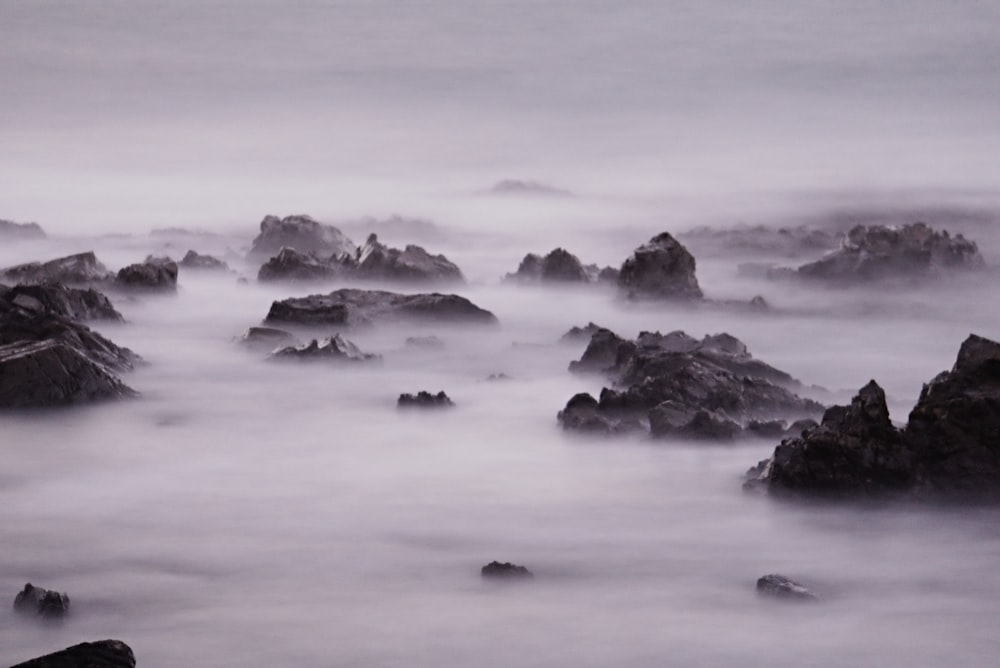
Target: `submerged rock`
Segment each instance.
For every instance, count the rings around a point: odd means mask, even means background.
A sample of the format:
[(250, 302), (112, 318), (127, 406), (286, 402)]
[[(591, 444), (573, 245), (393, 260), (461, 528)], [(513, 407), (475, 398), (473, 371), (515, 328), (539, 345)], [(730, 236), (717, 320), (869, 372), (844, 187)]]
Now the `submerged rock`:
[(41, 226), (34, 222), (24, 223), (17, 223), (12, 221), (0, 219), (0, 239), (7, 241), (14, 241), (38, 239), (43, 239), (47, 236)]
[(123, 642), (116, 640), (104, 640), (93, 642), (87, 642), (75, 645), (63, 650), (18, 664), (10, 668), (135, 668), (136, 662), (133, 652), (130, 647)]
[(144, 262), (130, 265), (122, 268), (117, 274), (115, 281), (116, 286), (127, 289), (153, 291), (175, 291), (177, 287), (178, 265), (169, 258), (157, 258), (149, 255)]
[(695, 260), (685, 247), (667, 232), (663, 232), (635, 250), (621, 267), (618, 280), (619, 288), (627, 299), (700, 300), (703, 296), (695, 274)]
[(102, 320), (123, 321), (123, 317), (114, 307), (107, 296), (92, 288), (85, 289), (69, 288), (58, 284), (47, 283), (43, 284), (19, 284), (0, 293), (0, 299), (25, 310), (40, 312), (45, 311), (61, 315), (74, 320)]
[(213, 256), (200, 254), (193, 250), (188, 250), (178, 265), (187, 269), (219, 271), (231, 271), (227, 263)]
[(407, 320), (430, 321), (461, 324), (496, 324), (496, 316), (458, 295), (428, 294), (401, 294), (378, 290), (340, 289), (325, 295), (318, 295), (274, 301), (266, 318), (266, 322), (288, 322), (306, 325), (331, 325), (354, 326), (386, 321)]
[(44, 262), (32, 262), (0, 270), (0, 274), (10, 280), (22, 283), (56, 283), (68, 285), (78, 285), (109, 282), (114, 275), (98, 260), (92, 250)]
[(380, 359), (379, 355), (362, 352), (354, 343), (338, 335), (320, 340), (315, 339), (306, 344), (281, 348), (271, 353), (267, 358), (277, 360), (323, 360), (343, 362), (356, 362)]
[(452, 407), (455, 405), (443, 390), (435, 394), (425, 391), (419, 391), (416, 395), (410, 394), (400, 394), (396, 405), (401, 408), (439, 408)]
[(254, 239), (248, 256), (253, 259), (261, 259), (271, 257), (286, 247), (302, 253), (312, 254), (318, 257), (328, 257), (354, 253), (356, 248), (353, 242), (340, 230), (332, 225), (322, 224), (307, 215), (292, 215), (281, 219), (269, 214), (261, 221), (259, 235)]
[(481, 576), (484, 578), (509, 579), (532, 578), (533, 574), (526, 567), (508, 562), (503, 562), (493, 561), (481, 568)]
[(70, 601), (67, 594), (35, 587), (31, 583), (27, 583), (22, 591), (17, 594), (14, 603), (14, 610), (21, 614), (34, 615), (51, 618), (64, 616), (69, 610)]
[(288, 247), (282, 247), (279, 252), (260, 267), (258, 274), (258, 281), (275, 281), (279, 280), (298, 281), (314, 281), (331, 279), (338, 276), (340, 270), (329, 262), (321, 260), (310, 254), (302, 253)]
[(757, 580), (756, 587), (758, 594), (785, 600), (804, 601), (816, 601), (817, 597), (804, 586), (780, 574), (769, 574), (761, 577)]
[(443, 282), (464, 283), (464, 278), (460, 269), (443, 255), (432, 255), (420, 246), (409, 244), (402, 250), (390, 248), (379, 242), (376, 234), (370, 234), (364, 246), (360, 248), (353, 257), (342, 257), (338, 260), (352, 276), (359, 279), (424, 283), (431, 282)]

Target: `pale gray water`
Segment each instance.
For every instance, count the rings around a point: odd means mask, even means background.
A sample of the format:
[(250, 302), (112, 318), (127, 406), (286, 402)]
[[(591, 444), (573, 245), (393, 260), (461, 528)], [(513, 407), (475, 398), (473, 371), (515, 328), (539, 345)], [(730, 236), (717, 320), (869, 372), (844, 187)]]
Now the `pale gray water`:
[[(710, 224), (799, 222), (839, 207), (873, 210), (941, 205), (928, 222), (969, 233), (994, 267), (1000, 254), (995, 215), (966, 216), (996, 203), (999, 100), (997, 7), (990, 3), (542, 3), (21, 3), (0, 1), (0, 217), (38, 221), (57, 236), (49, 242), (0, 245), (0, 266), (92, 248), (113, 269), (155, 252), (244, 253), (263, 214), (303, 212), (340, 223), (359, 241), (357, 216), (399, 214), (430, 218), (438, 227), (428, 240), (393, 231), (389, 242), (418, 241), (458, 262), (471, 282), (462, 293), (501, 318), (499, 330), (430, 330), (448, 343), (441, 352), (405, 349), (406, 327), (348, 335), (385, 362), (374, 368), (274, 367), (230, 341), (265, 315), (271, 300), (311, 291), (182, 272), (178, 297), (116, 301), (130, 323), (98, 328), (152, 363), (125, 378), (143, 399), (34, 416), (0, 417), (0, 663), (9, 664), (84, 640), (119, 637), (135, 648), (140, 665), (437, 666), (995, 666), (1000, 536), (995, 509), (792, 506), (741, 493), (739, 476), (774, 447), (767, 442), (731, 446), (583, 440), (560, 433), (554, 415), (574, 392), (600, 390), (600, 380), (566, 372), (582, 348), (555, 344), (565, 329), (592, 320), (631, 337), (643, 329), (731, 332), (759, 357), (842, 400), (874, 376), (886, 389), (894, 420), (903, 422), (923, 383), (949, 366), (968, 332), (1000, 338), (995, 275), (917, 291), (818, 292), (740, 278), (735, 257), (699, 256), (699, 279), (710, 298), (746, 298), (762, 293), (779, 311), (755, 316), (724, 310), (620, 305), (605, 291), (518, 289), (497, 284), (525, 253), (564, 245), (587, 262), (615, 264), (654, 233)], [(28, 581), (69, 592), (75, 614), (51, 628), (15, 618), (6, 602)], [(775, 570), (807, 582), (825, 601), (807, 608), (770, 605), (753, 594), (754, 579)], [(480, 191), (507, 177), (536, 178), (581, 194), (564, 200), (486, 197)], [(493, 558), (527, 564), (538, 576), (526, 586), (492, 587), (479, 580), (478, 568)], [(459, 406), (445, 414), (398, 414), (398, 393), (445, 389)], [(151, 228), (170, 225), (213, 230), (221, 237), (147, 236)]]

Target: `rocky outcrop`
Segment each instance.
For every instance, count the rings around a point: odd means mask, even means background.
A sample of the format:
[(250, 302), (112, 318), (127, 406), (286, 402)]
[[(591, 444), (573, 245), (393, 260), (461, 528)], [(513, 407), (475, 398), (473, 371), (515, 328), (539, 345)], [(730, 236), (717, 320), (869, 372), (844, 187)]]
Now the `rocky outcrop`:
[(210, 255), (204, 254), (200, 254), (193, 250), (188, 250), (178, 265), (187, 269), (213, 271), (223, 271), (228, 272), (232, 271), (226, 262)]
[(116, 287), (129, 290), (136, 290), (158, 292), (166, 292), (177, 291), (178, 264), (168, 258), (157, 258), (149, 255), (144, 262), (130, 265), (120, 269), (115, 278)]
[(397, 402), (398, 408), (443, 408), (452, 407), (455, 405), (443, 390), (435, 394), (426, 391), (419, 391), (416, 395), (407, 393), (399, 395)]
[(515, 579), (532, 578), (533, 574), (526, 567), (508, 562), (503, 562), (493, 561), (481, 568), (481, 576), (484, 578), (497, 579)]
[(123, 642), (116, 640), (103, 640), (94, 642), (87, 642), (72, 646), (66, 649), (18, 664), (10, 668), (135, 668), (136, 660), (130, 647)]
[(25, 223), (18, 223), (11, 221), (0, 219), (0, 239), (7, 241), (14, 241), (40, 239), (46, 238), (46, 234), (38, 224), (33, 222)]
[(277, 328), (265, 327), (251, 327), (239, 337), (238, 342), (249, 348), (257, 350), (273, 350), (280, 346), (282, 347), (294, 344), (296, 339), (291, 333)]
[(307, 215), (292, 215), (281, 219), (269, 214), (261, 221), (259, 235), (253, 240), (249, 255), (251, 259), (263, 259), (273, 256), (286, 246), (298, 252), (321, 257), (338, 256), (344, 254), (353, 254), (356, 249), (354, 243), (340, 230), (332, 225), (322, 224)]
[(591, 322), (584, 326), (574, 326), (560, 337), (560, 342), (567, 343), (589, 342), (595, 333), (604, 328)]
[(314, 339), (308, 343), (296, 346), (289, 346), (276, 350), (269, 355), (267, 359), (278, 360), (297, 360), (304, 361), (321, 360), (339, 362), (353, 362), (370, 361), (380, 359), (379, 355), (362, 352), (355, 344), (339, 335), (319, 340)]
[(820, 254), (834, 249), (838, 246), (840, 235), (824, 230), (803, 226), (774, 228), (761, 225), (742, 225), (730, 228), (700, 227), (678, 235), (685, 245), (700, 256), (791, 258), (816, 257)]
[(769, 574), (761, 577), (757, 580), (756, 587), (758, 594), (769, 597), (792, 601), (816, 601), (817, 597), (804, 586), (780, 574)]
[(314, 281), (327, 280), (337, 277), (343, 271), (330, 262), (306, 253), (302, 253), (288, 247), (283, 247), (279, 252), (260, 267), (258, 274), (258, 281)]
[(37, 312), (47, 311), (75, 320), (100, 320), (123, 321), (123, 317), (114, 307), (107, 296), (92, 288), (85, 289), (69, 288), (58, 284), (47, 283), (43, 284), (25, 284), (17, 285), (0, 293), (1, 300), (25, 310)]
[(889, 493), (1000, 496), (1000, 343), (972, 335), (963, 343), (954, 367), (925, 385), (904, 429), (899, 430), (890, 423), (884, 393), (874, 381), (862, 388), (849, 406), (829, 408), (819, 426), (778, 444), (772, 457), (763, 461), (748, 472), (747, 487), (763, 487), (772, 492), (849, 495)]
[(21, 614), (52, 618), (65, 616), (69, 611), (70, 600), (67, 594), (35, 587), (31, 583), (27, 583), (22, 591), (17, 594), (14, 603), (14, 610)]
[(342, 266), (345, 273), (357, 279), (420, 283), (464, 283), (464, 278), (460, 269), (443, 255), (432, 255), (420, 246), (409, 244), (402, 250), (390, 248), (379, 242), (376, 234), (370, 234), (366, 242), (353, 257), (343, 256), (334, 260)]
[(623, 264), (619, 273), (618, 283), (620, 290), (627, 299), (687, 300), (697, 300), (703, 297), (695, 273), (696, 264), (694, 258), (685, 247), (668, 233), (663, 232), (635, 250), (632, 255)]
[(496, 324), (496, 316), (458, 295), (428, 294), (401, 294), (378, 290), (342, 289), (327, 294), (274, 301), (265, 320), (270, 323), (285, 322), (303, 325), (323, 325), (356, 326), (380, 322), (404, 320), (428, 321), (459, 324)]
[(606, 433), (617, 433), (649, 429), (653, 436), (718, 439), (728, 439), (748, 433), (765, 421), (818, 415), (822, 408), (818, 403), (794, 394), (802, 385), (788, 374), (753, 358), (742, 342), (728, 334), (709, 335), (699, 340), (678, 331), (666, 334), (643, 332), (634, 341), (624, 340), (609, 330), (601, 329), (594, 333), (581, 359), (569, 365), (573, 372), (601, 372), (612, 380), (613, 388), (603, 388), (598, 400), (588, 394), (575, 395), (557, 417), (565, 429)]
[(602, 269), (593, 264), (584, 266), (577, 256), (561, 248), (556, 248), (543, 257), (530, 253), (523, 258), (516, 272), (507, 274), (504, 280), (509, 282), (528, 283), (551, 283), (555, 284), (578, 283), (611, 282), (617, 280), (617, 270), (610, 267)]
[(55, 283), (70, 285), (100, 284), (112, 280), (113, 274), (98, 260), (93, 252), (89, 251), (60, 258), (45, 262), (32, 262), (0, 270), (0, 274), (9, 280), (24, 283)]

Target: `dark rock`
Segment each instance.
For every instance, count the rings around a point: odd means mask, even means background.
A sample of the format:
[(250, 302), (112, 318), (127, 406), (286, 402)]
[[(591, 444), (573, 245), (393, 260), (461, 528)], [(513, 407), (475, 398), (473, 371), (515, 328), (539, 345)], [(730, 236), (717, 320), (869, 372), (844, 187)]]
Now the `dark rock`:
[(0, 219), (0, 239), (7, 241), (14, 241), (38, 239), (42, 239), (46, 238), (46, 234), (38, 224), (33, 222), (27, 223), (18, 223)]
[(61, 617), (69, 612), (70, 601), (67, 594), (35, 587), (28, 582), (22, 591), (17, 594), (14, 603), (14, 610), (22, 614), (35, 615), (45, 617)]
[(341, 269), (327, 261), (321, 260), (312, 255), (299, 252), (289, 247), (282, 247), (279, 252), (260, 267), (258, 274), (258, 281), (275, 281), (279, 280), (294, 281), (315, 281), (333, 279), (342, 273)]
[(149, 255), (144, 262), (130, 265), (120, 269), (114, 281), (117, 287), (133, 290), (158, 291), (175, 291), (177, 286), (178, 265), (168, 258), (156, 258)]
[(200, 254), (193, 250), (188, 250), (178, 265), (187, 269), (221, 271), (230, 271), (229, 265), (225, 262), (213, 256)]
[(69, 285), (75, 285), (108, 282), (113, 276), (91, 251), (55, 259), (44, 263), (34, 262), (7, 268), (0, 272), (7, 279), (24, 283), (57, 283)]
[(590, 336), (590, 341), (580, 360), (571, 362), (568, 369), (573, 372), (603, 372), (611, 370), (620, 358), (627, 356), (634, 346), (610, 330), (603, 328), (599, 328)]
[(504, 280), (525, 283), (592, 283), (600, 281), (608, 281), (612, 271), (617, 281), (617, 270), (607, 267), (602, 270), (594, 264), (584, 266), (578, 257), (562, 248), (556, 248), (543, 257), (530, 252), (523, 258), (516, 272), (507, 274)]
[(338, 256), (355, 253), (355, 244), (335, 226), (320, 223), (306, 215), (293, 215), (281, 219), (269, 214), (261, 221), (259, 234), (253, 241), (249, 256), (255, 259), (261, 259), (273, 256), (286, 246), (301, 253), (308, 253), (320, 257)]
[(526, 578), (533, 578), (533, 574), (525, 567), (508, 562), (503, 562), (493, 561), (481, 568), (481, 576), (485, 578), (509, 579)]
[(281, 348), (271, 353), (267, 358), (277, 360), (324, 360), (342, 362), (356, 362), (380, 359), (378, 355), (363, 352), (352, 342), (338, 334), (321, 340), (315, 339), (306, 344)]
[(557, 415), (557, 419), (564, 429), (574, 431), (602, 435), (613, 435), (630, 433), (640, 431), (645, 428), (639, 417), (622, 411), (610, 410), (602, 410), (600, 402), (588, 393), (578, 393), (569, 400), (564, 408)]
[(776, 574), (769, 574), (761, 577), (757, 580), (756, 587), (758, 594), (785, 600), (804, 601), (816, 601), (817, 597), (802, 585), (782, 575)]
[(418, 245), (408, 245), (402, 250), (390, 248), (379, 242), (376, 234), (370, 234), (365, 244), (351, 259), (344, 255), (338, 260), (356, 279), (413, 282), (443, 282), (464, 283), (464, 278), (459, 268), (443, 255), (432, 255)]
[(695, 260), (685, 247), (673, 238), (669, 233), (663, 232), (635, 250), (630, 258), (625, 261), (620, 270), (618, 285), (623, 294), (629, 299), (697, 300), (703, 297), (695, 275)]
[(293, 344), (296, 339), (291, 333), (281, 329), (266, 327), (251, 327), (239, 337), (239, 342), (251, 348), (272, 350), (279, 346)]
[(441, 408), (452, 407), (455, 405), (443, 390), (435, 394), (425, 391), (419, 391), (416, 395), (410, 394), (400, 394), (396, 405), (401, 408)]
[(889, 279), (906, 279), (923, 278), (957, 270), (980, 269), (985, 265), (975, 243), (964, 238), (961, 234), (951, 237), (947, 231), (937, 232), (924, 223), (919, 222), (899, 227), (891, 227), (882, 225), (856, 226), (848, 232), (840, 248), (817, 261), (798, 267), (797, 277), (835, 283), (848, 283), (881, 281)]
[(681, 437), (714, 440), (731, 440), (742, 432), (742, 427), (722, 414), (697, 408), (672, 400), (667, 400), (654, 407), (648, 412), (651, 432), (655, 437)]
[(780, 438), (785, 435), (787, 430), (785, 421), (781, 420), (771, 420), (763, 421), (751, 420), (746, 426), (746, 430), (750, 433), (758, 437), (771, 439)]
[(412, 336), (406, 338), (405, 342), (406, 346), (410, 347), (430, 349), (440, 349), (445, 347), (445, 343), (439, 338), (435, 336)]
[(135, 668), (136, 662), (134, 655), (130, 647), (123, 642), (116, 640), (104, 640), (93, 642), (87, 642), (72, 646), (66, 649), (18, 664), (10, 668)]
[(568, 342), (591, 341), (594, 334), (603, 328), (590, 321), (585, 327), (574, 326), (560, 338), (560, 342)]
[(497, 320), (493, 314), (478, 307), (468, 300), (457, 295), (427, 294), (401, 294), (377, 290), (341, 289), (326, 295), (316, 295), (273, 302), (266, 319), (269, 322), (290, 322), (307, 325), (330, 325), (353, 326), (385, 321), (410, 320), (473, 324), (496, 324)]
[(92, 288), (85, 289), (69, 288), (58, 284), (46, 283), (44, 284), (21, 284), (8, 289), (0, 295), (0, 299), (27, 311), (46, 311), (77, 320), (104, 320), (123, 321), (123, 317), (113, 306), (106, 296)]
[(596, 279), (599, 283), (605, 283), (613, 285), (617, 285), (620, 278), (620, 270), (610, 266), (599, 269)]

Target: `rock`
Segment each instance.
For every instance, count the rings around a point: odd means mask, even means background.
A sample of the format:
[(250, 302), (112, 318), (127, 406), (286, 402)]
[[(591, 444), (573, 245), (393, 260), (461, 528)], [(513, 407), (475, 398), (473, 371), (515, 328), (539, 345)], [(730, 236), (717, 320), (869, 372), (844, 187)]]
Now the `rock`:
[(92, 288), (84, 289), (68, 288), (58, 284), (47, 283), (43, 284), (21, 284), (8, 289), (0, 295), (0, 299), (25, 310), (41, 312), (46, 311), (77, 320), (101, 320), (124, 321), (123, 317), (113, 306), (108, 297)]
[(793, 393), (802, 385), (786, 373), (753, 358), (741, 341), (727, 334), (707, 336), (699, 341), (679, 331), (666, 334), (643, 332), (633, 341), (625, 340), (608, 330), (602, 329), (595, 332), (581, 359), (570, 364), (571, 371), (601, 372), (610, 377), (614, 387), (603, 389), (598, 400), (587, 394), (577, 394), (557, 416), (565, 429), (617, 433), (648, 427), (654, 436), (727, 440), (742, 434), (762, 421), (816, 414), (823, 408), (817, 403)]
[(489, 193), (497, 195), (547, 197), (572, 197), (573, 195), (570, 191), (554, 187), (531, 180), (507, 179), (498, 182), (491, 187)]
[(14, 610), (22, 614), (35, 615), (45, 617), (61, 617), (68, 613), (70, 602), (67, 594), (35, 587), (28, 582), (22, 591), (17, 594), (14, 603)]
[(782, 420), (768, 420), (764, 421), (752, 420), (746, 426), (746, 430), (750, 433), (758, 437), (771, 439), (780, 438), (786, 434), (786, 423)]
[(114, 281), (117, 287), (133, 290), (158, 291), (175, 291), (177, 286), (178, 265), (168, 258), (156, 258), (149, 255), (144, 262), (130, 265), (120, 269)]
[(703, 295), (695, 275), (695, 260), (685, 247), (673, 238), (669, 233), (663, 232), (635, 250), (630, 258), (623, 263), (620, 271), (618, 283), (620, 290), (627, 299), (697, 300), (701, 299)]
[(133, 652), (130, 647), (123, 642), (116, 640), (103, 640), (94, 642), (87, 642), (75, 645), (61, 651), (50, 654), (15, 665), (10, 668), (135, 668), (136, 662)]
[(882, 225), (856, 226), (848, 232), (842, 243), (842, 247), (817, 261), (800, 266), (795, 274), (800, 278), (835, 283), (862, 283), (895, 279), (919, 279), (959, 270), (973, 270), (982, 268), (985, 264), (976, 244), (964, 238), (961, 234), (951, 237), (947, 231), (937, 232), (924, 223), (919, 222), (898, 227), (891, 227)]
[(225, 262), (213, 256), (200, 254), (193, 250), (188, 250), (178, 265), (187, 269), (221, 271), (231, 272), (229, 265)]
[(379, 242), (376, 234), (370, 234), (364, 246), (359, 249), (354, 257), (349, 259), (344, 255), (338, 260), (349, 272), (353, 277), (366, 280), (396, 281), (425, 283), (432, 282), (443, 282), (464, 283), (464, 278), (460, 269), (443, 255), (432, 255), (418, 245), (408, 245), (402, 250), (390, 248)]
[(509, 380), (512, 378), (504, 373), (500, 372), (501, 373), (492, 373), (484, 379), (488, 382), (496, 382)]
[(94, 253), (90, 251), (55, 259), (44, 263), (34, 262), (7, 268), (0, 272), (7, 279), (24, 283), (56, 283), (68, 285), (103, 283), (111, 280), (113, 276), (102, 263), (98, 261)]
[(594, 334), (604, 328), (592, 322), (588, 322), (587, 326), (574, 326), (563, 335), (560, 339), (561, 342), (569, 343), (570, 342), (591, 341)]
[(266, 327), (251, 327), (239, 337), (239, 342), (253, 349), (264, 349), (273, 350), (278, 346), (294, 344), (296, 338), (290, 333), (281, 329)]
[(617, 280), (617, 271), (609, 267), (602, 269), (593, 264), (584, 266), (578, 257), (562, 248), (556, 248), (543, 257), (533, 253), (526, 254), (516, 272), (507, 274), (504, 280), (522, 283), (593, 283), (607, 280), (613, 274)]
[(266, 322), (290, 322), (305, 325), (331, 325), (352, 326), (401, 320), (431, 321), (460, 324), (497, 324), (496, 316), (458, 295), (428, 294), (401, 294), (377, 290), (341, 289), (328, 294), (274, 301), (266, 318)]
[(312, 255), (299, 252), (289, 247), (282, 247), (279, 252), (260, 267), (258, 274), (258, 281), (275, 281), (279, 280), (296, 281), (312, 281), (327, 280), (335, 278), (341, 273), (340, 269), (329, 262), (317, 258)]
[(276, 350), (269, 355), (267, 359), (280, 360), (296, 359), (301, 360), (323, 360), (343, 362), (356, 362), (380, 359), (379, 355), (364, 353), (352, 342), (338, 334), (321, 340), (314, 339), (309, 343), (297, 346), (289, 346)]
[(508, 579), (529, 578), (533, 578), (533, 575), (526, 567), (507, 562), (502, 563), (497, 561), (493, 561), (481, 568), (481, 576), (485, 578)]
[(261, 259), (273, 256), (285, 246), (301, 253), (312, 254), (317, 257), (327, 257), (353, 254), (356, 248), (353, 242), (337, 228), (331, 225), (322, 224), (307, 215), (293, 215), (281, 219), (269, 214), (261, 221), (259, 234), (253, 241), (249, 256), (253, 259)]
[[(612, 285), (617, 285), (620, 278), (620, 270), (609, 266), (608, 267), (600, 268), (597, 274), (596, 280), (600, 283), (606, 283)], [(596, 265), (590, 265), (587, 267), (596, 267)]]
[(33, 222), (25, 223), (18, 223), (6, 220), (0, 219), (0, 239), (7, 241), (14, 241), (38, 239), (42, 239), (46, 238), (46, 234), (38, 224)]
[(776, 574), (769, 574), (761, 577), (757, 580), (756, 587), (758, 594), (785, 600), (804, 601), (816, 601), (817, 597), (802, 585), (782, 575)]
[(435, 336), (412, 336), (406, 338), (405, 345), (409, 347), (431, 349), (441, 349), (445, 347), (445, 343), (439, 338)]
[(677, 235), (685, 244), (700, 256), (745, 257), (795, 258), (806, 256), (815, 257), (819, 254), (837, 248), (839, 235), (824, 230), (803, 226), (774, 228), (761, 225), (741, 225), (732, 228), (702, 227)]
[(452, 407), (455, 405), (443, 390), (435, 394), (425, 391), (419, 391), (416, 395), (410, 394), (400, 394), (396, 405), (400, 408), (441, 408)]

